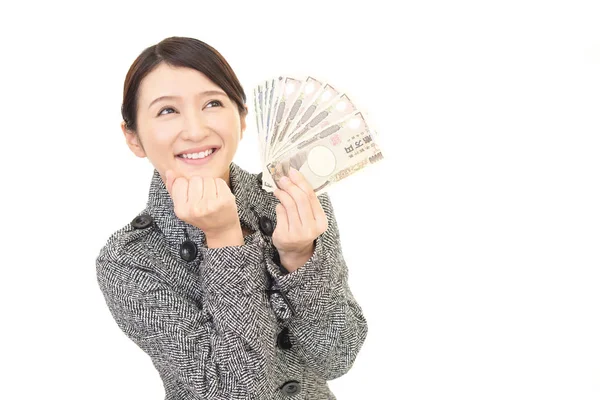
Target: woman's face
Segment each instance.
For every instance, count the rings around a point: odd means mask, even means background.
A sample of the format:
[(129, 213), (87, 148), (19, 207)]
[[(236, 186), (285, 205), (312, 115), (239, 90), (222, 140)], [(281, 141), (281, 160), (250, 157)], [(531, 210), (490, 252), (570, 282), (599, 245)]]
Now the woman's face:
[(190, 177), (195, 176), (222, 178), (229, 184), (229, 167), (246, 127), (245, 116), (241, 116), (237, 106), (222, 89), (197, 70), (170, 66), (162, 63), (142, 80), (138, 93), (137, 134), (127, 131), (123, 123), (122, 128), (130, 149), (139, 157), (147, 157), (165, 181), (166, 171), (170, 169), (178, 176)]

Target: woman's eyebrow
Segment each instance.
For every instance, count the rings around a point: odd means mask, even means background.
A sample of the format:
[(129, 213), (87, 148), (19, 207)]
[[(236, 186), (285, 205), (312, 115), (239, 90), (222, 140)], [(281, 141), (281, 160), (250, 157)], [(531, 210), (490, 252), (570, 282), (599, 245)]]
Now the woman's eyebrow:
[[(149, 109), (153, 106), (152, 105), (160, 101), (165, 100), (169, 100), (178, 99), (182, 98), (180, 96), (166, 95), (165, 96), (161, 96), (153, 100), (149, 105), (148, 109)], [(198, 96), (216, 95), (220, 95), (227, 96), (225, 95), (227, 94), (222, 91), (216, 90), (209, 90), (198, 93)]]

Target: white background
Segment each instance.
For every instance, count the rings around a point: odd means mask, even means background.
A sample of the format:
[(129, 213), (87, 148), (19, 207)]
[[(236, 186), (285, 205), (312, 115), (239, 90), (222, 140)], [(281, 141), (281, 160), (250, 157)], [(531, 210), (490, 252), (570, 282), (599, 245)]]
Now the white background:
[[(216, 47), (232, 65), (250, 98), (255, 83), (282, 73), (311, 73), (338, 85), (364, 106), (377, 126), (386, 159), (331, 189), (353, 292), (369, 322), (369, 335), (350, 373), (329, 383), (340, 400), (350, 399), (558, 399), (600, 399), (600, 151), (600, 16), (595, 1), (484, 1), (330, 2), (311, 2), (125, 2), (119, 5), (83, 2), (7, 2), (0, 13), (2, 219), (0, 295), (2, 345), (0, 399), (164, 399), (162, 383), (149, 358), (116, 327), (96, 282), (95, 258), (110, 234), (130, 221), (145, 206), (152, 170), (149, 162), (131, 155), (119, 128), (122, 87), (128, 67), (143, 49), (169, 36), (194, 36)], [(234, 161), (251, 172), (260, 172), (255, 125), (251, 122)]]

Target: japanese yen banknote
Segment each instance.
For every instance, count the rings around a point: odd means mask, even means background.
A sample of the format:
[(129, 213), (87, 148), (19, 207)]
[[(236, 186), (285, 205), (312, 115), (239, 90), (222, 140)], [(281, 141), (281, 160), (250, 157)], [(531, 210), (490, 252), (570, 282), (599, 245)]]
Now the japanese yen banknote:
[(371, 164), (375, 163), (383, 159), (383, 154), (377, 143), (377, 134), (367, 119), (365, 112), (358, 109), (346, 93), (342, 93), (329, 83), (322, 82), (312, 77), (299, 78), (280, 76), (274, 79), (268, 80), (255, 87), (253, 92), (256, 121), (260, 145), (261, 160), (263, 167), (263, 188), (272, 193), (277, 187), (276, 182), (283, 176), (288, 174), (290, 166), (300, 171), (312, 186), (317, 195), (325, 192), (334, 184)]

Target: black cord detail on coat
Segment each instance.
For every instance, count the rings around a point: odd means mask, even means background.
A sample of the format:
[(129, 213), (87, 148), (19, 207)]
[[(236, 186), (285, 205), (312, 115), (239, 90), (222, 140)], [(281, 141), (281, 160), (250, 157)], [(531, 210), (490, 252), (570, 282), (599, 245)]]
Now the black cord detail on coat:
[(284, 294), (278, 289), (266, 289), (266, 291), (269, 296), (273, 294), (279, 294), (286, 304), (290, 310), (292, 314), (292, 316), (296, 316), (296, 313), (294, 308), (285, 294)]

